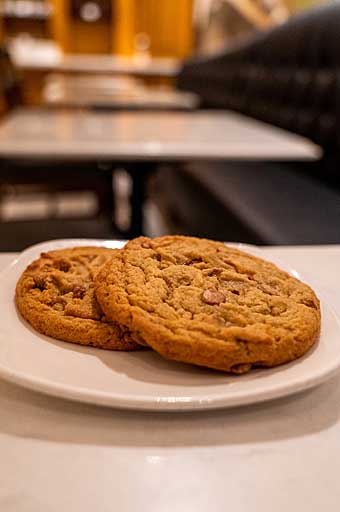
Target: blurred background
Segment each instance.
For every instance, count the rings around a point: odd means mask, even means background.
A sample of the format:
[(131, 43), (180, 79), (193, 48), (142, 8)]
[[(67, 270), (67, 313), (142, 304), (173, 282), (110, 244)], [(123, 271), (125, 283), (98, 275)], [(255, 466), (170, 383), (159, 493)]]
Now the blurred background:
[[(4, 0), (0, 4), (0, 142), (18, 110), (34, 112), (35, 117), (49, 112), (76, 115), (93, 112), (115, 116), (126, 112), (193, 116), (200, 112), (231, 111), (306, 138), (320, 147), (323, 156), (312, 161), (294, 158), (272, 161), (199, 161), (180, 163), (163, 162), (144, 164), (137, 183), (132, 165), (118, 159), (102, 159), (100, 153), (94, 158), (69, 159), (67, 155), (42, 159), (28, 151), (27, 156), (0, 152), (0, 250), (20, 250), (29, 245), (47, 239), (66, 237), (126, 238), (141, 232), (152, 236), (175, 232), (258, 244), (340, 243), (340, 197), (337, 173), (339, 140), (337, 107), (339, 35), (339, 3), (312, 0)], [(138, 200), (142, 218), (133, 226), (133, 203)], [(68, 124), (59, 123), (57, 137), (68, 137)]]

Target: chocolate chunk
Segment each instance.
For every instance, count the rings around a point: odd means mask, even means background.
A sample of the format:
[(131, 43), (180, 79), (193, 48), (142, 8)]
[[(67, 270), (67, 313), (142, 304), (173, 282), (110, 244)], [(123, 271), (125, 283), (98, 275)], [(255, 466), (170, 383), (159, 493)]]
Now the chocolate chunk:
[(68, 272), (71, 266), (71, 265), (69, 262), (62, 258), (58, 258), (54, 260), (54, 266), (60, 270), (64, 272)]
[(76, 298), (83, 299), (84, 296), (86, 292), (86, 290), (85, 286), (79, 285), (77, 285), (73, 290), (73, 298)]
[(203, 301), (210, 305), (220, 304), (221, 303), (225, 301), (225, 297), (224, 294), (219, 291), (215, 289), (208, 289), (203, 292)]
[(33, 276), (34, 284), (35, 282), (36, 287), (42, 291), (45, 289), (46, 285), (46, 275), (38, 274)]

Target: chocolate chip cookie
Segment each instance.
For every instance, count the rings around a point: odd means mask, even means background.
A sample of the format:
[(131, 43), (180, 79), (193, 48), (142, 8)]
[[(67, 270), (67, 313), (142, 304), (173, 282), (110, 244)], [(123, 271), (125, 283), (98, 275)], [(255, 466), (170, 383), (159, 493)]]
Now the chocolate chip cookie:
[(320, 328), (320, 308), (318, 299), (311, 288), (278, 268), (273, 264), (219, 242), (182, 236), (169, 236), (152, 239), (142, 237), (129, 242), (123, 250), (116, 251), (112, 258), (102, 267), (95, 279), (96, 296), (106, 316), (128, 329), (132, 338), (139, 343), (150, 346), (166, 358), (235, 373), (245, 373), (255, 366), (271, 367), (294, 360), (306, 353), (317, 340)]
[(98, 247), (77, 247), (67, 249), (57, 250), (41, 254), (41, 257), (29, 265), (20, 278), (16, 287), (16, 304), (21, 315), (30, 323), (32, 327), (41, 333), (65, 341), (114, 350), (133, 350), (141, 347), (130, 338), (126, 329), (121, 327), (111, 319), (109, 321), (102, 311), (95, 297), (93, 279), (94, 275), (99, 268), (113, 256), (114, 250)]

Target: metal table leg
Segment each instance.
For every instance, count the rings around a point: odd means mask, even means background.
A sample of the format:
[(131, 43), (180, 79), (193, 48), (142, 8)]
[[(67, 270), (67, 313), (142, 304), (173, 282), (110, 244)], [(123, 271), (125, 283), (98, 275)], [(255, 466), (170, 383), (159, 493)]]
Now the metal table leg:
[(131, 220), (130, 227), (126, 235), (131, 238), (143, 235), (144, 233), (143, 208), (147, 194), (147, 185), (150, 175), (155, 169), (155, 165), (148, 162), (137, 162), (130, 166), (125, 167), (131, 178), (132, 182), (132, 189), (130, 198), (131, 214)]

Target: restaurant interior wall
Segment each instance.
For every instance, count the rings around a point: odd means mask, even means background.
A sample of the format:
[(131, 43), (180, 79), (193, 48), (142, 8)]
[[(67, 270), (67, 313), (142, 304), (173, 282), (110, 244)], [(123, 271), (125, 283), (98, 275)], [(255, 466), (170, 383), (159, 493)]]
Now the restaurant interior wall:
[[(110, 55), (135, 58), (147, 63), (151, 58), (184, 58), (191, 54), (193, 45), (192, 15), (194, 0), (119, 0), (96, 0), (92, 2), (81, 0), (7, 0), (0, 3), (0, 43), (5, 43), (14, 53), (18, 48), (22, 54), (32, 55), (34, 50), (40, 55), (36, 58), (44, 61), (48, 52), (57, 55)], [(44, 83), (50, 70), (38, 65), (20, 68), (23, 80), (24, 99), (26, 105), (38, 105), (42, 103)], [(169, 78), (142, 77), (146, 84), (157, 84), (171, 85), (173, 81)]]
[(291, 12), (293, 12), (298, 11), (302, 9), (306, 9), (315, 5), (325, 3), (330, 0), (286, 0), (287, 5)]
[(97, 0), (90, 2), (83, 0), (34, 0), (22, 2), (21, 0), (7, 0), (0, 3), (0, 35), (2, 39), (26, 33), (35, 37), (51, 39), (58, 43), (64, 52), (73, 53), (109, 53), (131, 56), (140, 51), (147, 51), (151, 56), (184, 57), (190, 53), (192, 45), (192, 12), (193, 0), (123, 0)]

